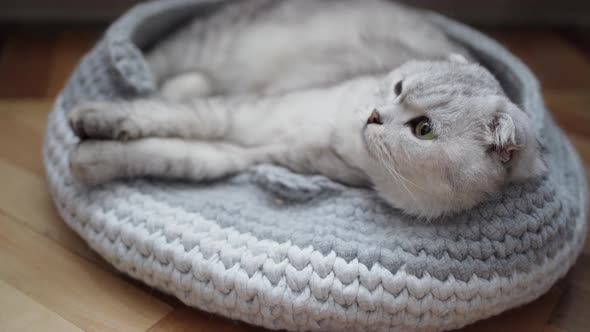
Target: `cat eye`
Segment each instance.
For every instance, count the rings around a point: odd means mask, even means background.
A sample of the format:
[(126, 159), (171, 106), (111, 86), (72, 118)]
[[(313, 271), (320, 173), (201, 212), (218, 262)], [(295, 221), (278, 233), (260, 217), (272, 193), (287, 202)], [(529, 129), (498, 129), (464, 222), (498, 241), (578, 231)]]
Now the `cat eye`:
[(399, 81), (394, 87), (394, 93), (398, 96), (402, 93), (403, 87), (403, 81)]
[(415, 136), (420, 139), (425, 140), (431, 140), (436, 138), (430, 119), (427, 117), (423, 116), (410, 121), (409, 123), (413, 128)]

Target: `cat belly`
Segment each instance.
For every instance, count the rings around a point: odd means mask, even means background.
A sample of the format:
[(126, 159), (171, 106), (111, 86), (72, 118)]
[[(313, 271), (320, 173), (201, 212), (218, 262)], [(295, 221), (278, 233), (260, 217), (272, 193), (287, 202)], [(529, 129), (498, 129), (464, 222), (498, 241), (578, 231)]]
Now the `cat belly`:
[[(267, 1), (246, 2), (231, 6), (207, 20), (194, 22), (193, 26), (163, 42), (161, 48), (157, 46), (148, 61), (156, 68), (157, 76), (175, 75), (188, 71), (199, 71), (208, 78), (214, 94), (230, 94), (256, 92), (276, 93), (330, 84), (366, 74), (382, 73), (398, 66), (409, 59), (422, 59), (444, 57), (451, 52), (465, 53), (411, 10), (385, 1), (311, 1), (277, 1), (271, 6), (263, 6)], [(232, 11), (243, 12), (239, 20), (230, 15)]]

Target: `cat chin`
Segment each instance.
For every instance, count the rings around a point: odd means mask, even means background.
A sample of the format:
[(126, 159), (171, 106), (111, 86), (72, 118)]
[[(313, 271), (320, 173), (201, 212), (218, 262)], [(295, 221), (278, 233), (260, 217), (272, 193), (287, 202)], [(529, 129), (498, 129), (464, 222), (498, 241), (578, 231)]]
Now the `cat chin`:
[(427, 186), (421, 183), (421, 188), (407, 182), (402, 183), (391, 176), (385, 171), (379, 169), (377, 164), (372, 170), (371, 182), (381, 198), (385, 200), (388, 204), (408, 215), (424, 221), (434, 221), (443, 217), (452, 215), (472, 208), (484, 201), (489, 197), (489, 192), (495, 192), (499, 190), (499, 186), (494, 185), (493, 188), (486, 188), (486, 190), (469, 190), (465, 187), (460, 190), (453, 189), (450, 184), (445, 183), (441, 181), (436, 185)]
[(426, 197), (418, 195), (412, 197), (407, 194), (399, 196), (398, 195), (392, 196), (390, 191), (382, 189), (378, 191), (388, 204), (401, 211), (405, 214), (423, 221), (429, 222), (433, 222), (441, 218), (451, 216), (457, 213), (473, 208), (480, 202), (485, 198), (475, 199), (459, 199), (443, 200), (435, 196)]

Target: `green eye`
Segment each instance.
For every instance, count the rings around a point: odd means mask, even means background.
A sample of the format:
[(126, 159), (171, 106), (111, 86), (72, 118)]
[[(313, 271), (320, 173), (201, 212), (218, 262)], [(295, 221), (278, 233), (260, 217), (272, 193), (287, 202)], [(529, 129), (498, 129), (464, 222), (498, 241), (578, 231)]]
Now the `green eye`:
[(416, 124), (414, 128), (414, 134), (415, 134), (417, 138), (424, 140), (431, 140), (436, 138), (436, 136), (432, 130), (432, 126), (429, 118), (425, 117), (422, 117)]

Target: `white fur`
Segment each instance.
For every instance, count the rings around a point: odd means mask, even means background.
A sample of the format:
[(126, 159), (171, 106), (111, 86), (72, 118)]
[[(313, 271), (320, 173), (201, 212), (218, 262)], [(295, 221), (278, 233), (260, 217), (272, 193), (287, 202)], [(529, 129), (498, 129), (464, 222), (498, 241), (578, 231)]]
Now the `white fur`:
[(421, 13), (389, 1), (375, 0), (312, 0), (296, 1), (274, 0), (250, 0), (231, 3), (211, 17), (198, 20), (168, 37), (147, 54), (148, 60), (161, 85), (166, 86), (169, 79), (192, 72), (206, 78), (212, 95), (255, 93), (275, 94), (296, 89), (337, 83), (355, 76), (380, 73), (385, 73), (410, 59), (444, 59), (451, 53), (459, 53), (469, 56), (464, 49), (450, 40), (438, 29), (423, 19)]
[[(430, 26), (418, 23), (417, 13), (380, 1), (358, 1), (286, 1), (271, 13), (249, 24), (230, 25), (195, 43), (188, 42), (196, 30), (209, 28), (197, 22), (152, 51), (151, 64), (161, 81), (163, 98), (111, 103), (92, 103), (80, 105), (70, 112), (71, 125), (77, 135), (84, 139), (71, 155), (71, 172), (86, 183), (99, 183), (122, 177), (149, 176), (203, 180), (215, 179), (238, 172), (258, 163), (275, 163), (303, 173), (318, 173), (349, 185), (374, 187), (386, 201), (410, 214), (430, 218), (470, 208), (512, 181), (528, 180), (545, 172), (537, 142), (526, 115), (507, 99), (499, 84), (489, 72), (460, 55), (444, 56), (442, 61), (410, 61), (400, 66), (394, 65), (415, 52), (424, 58), (438, 58), (438, 52), (445, 49), (459, 49)], [(418, 139), (408, 122), (422, 116), (429, 117), (437, 137), (432, 140)], [(397, 68), (388, 74), (353, 77), (382, 70), (383, 65)], [(373, 109), (379, 113), (382, 124), (366, 124)], [(227, 52), (222, 46), (230, 40), (238, 52)], [(209, 25), (229, 14), (222, 12), (210, 20)], [(398, 96), (395, 86), (401, 81), (404, 87)], [(191, 51), (196, 45), (203, 47), (202, 51)], [(183, 52), (193, 57), (177, 58)], [(399, 31), (390, 31), (396, 25), (398, 19)]]
[(213, 91), (209, 81), (205, 76), (197, 72), (188, 72), (176, 76), (162, 83), (160, 90), (163, 97), (170, 100), (182, 100), (189, 99), (200, 96), (204, 97), (210, 95)]
[[(331, 88), (295, 92), (279, 96), (260, 98), (237, 97), (229, 98), (197, 99), (185, 104), (163, 101), (140, 100), (132, 102), (84, 105), (71, 112), (72, 125), (80, 136), (117, 139), (123, 137), (134, 141), (84, 141), (72, 155), (72, 172), (86, 182), (99, 183), (115, 178), (147, 175), (198, 180), (213, 179), (243, 170), (257, 163), (276, 163), (304, 173), (320, 173), (350, 185), (373, 185), (387, 202), (409, 213), (430, 218), (468, 208), (480, 202), (512, 180), (521, 180), (539, 175), (543, 170), (530, 167), (541, 162), (535, 138), (526, 122), (513, 121), (510, 113), (515, 106), (496, 90), (496, 94), (455, 97), (442, 107), (431, 107), (440, 103), (440, 97), (419, 96), (431, 78), (446, 74), (451, 69), (455, 75), (464, 71), (484, 75), (485, 71), (477, 65), (453, 65), (442, 63), (409, 63), (385, 78), (366, 78), (353, 80)], [(433, 140), (420, 140), (406, 122), (423, 114), (430, 117), (436, 129), (437, 138)], [(520, 158), (504, 161), (499, 155), (511, 142), (519, 145)], [(366, 124), (366, 120), (374, 108), (380, 112), (384, 124)], [(391, 87), (403, 77), (406, 87), (400, 96), (395, 96)], [(489, 74), (490, 88), (497, 84)], [(510, 172), (506, 167), (507, 162), (512, 163)], [(144, 138), (153, 136), (174, 138)], [(127, 128), (141, 128), (131, 132)]]

